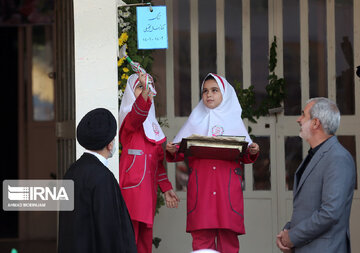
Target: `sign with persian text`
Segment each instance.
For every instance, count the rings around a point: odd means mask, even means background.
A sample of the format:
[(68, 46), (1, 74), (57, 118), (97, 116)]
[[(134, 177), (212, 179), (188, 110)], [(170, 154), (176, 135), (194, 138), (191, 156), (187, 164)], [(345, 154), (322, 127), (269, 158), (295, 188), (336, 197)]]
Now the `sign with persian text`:
[(155, 6), (151, 7), (136, 7), (137, 17), (137, 29), (138, 45), (138, 49), (164, 49), (168, 48), (167, 22), (166, 10), (166, 6)]

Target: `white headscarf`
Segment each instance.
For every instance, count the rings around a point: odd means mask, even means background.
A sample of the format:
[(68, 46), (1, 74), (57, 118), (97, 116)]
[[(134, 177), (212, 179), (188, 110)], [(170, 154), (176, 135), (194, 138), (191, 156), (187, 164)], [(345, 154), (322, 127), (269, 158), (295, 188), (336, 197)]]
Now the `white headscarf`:
[[(131, 110), (134, 103), (136, 99), (135, 96), (134, 91), (136, 87), (139, 82), (138, 75), (133, 73), (128, 79), (124, 94), (121, 103), (119, 113), (119, 124), (121, 129), (123, 121), (127, 115)], [(143, 127), (145, 134), (149, 141), (156, 143), (160, 143), (165, 142), (166, 138), (157, 120), (156, 120), (154, 103), (152, 103), (148, 115), (146, 119), (143, 123)]]
[(241, 117), (242, 110), (234, 89), (227, 81), (226, 79), (215, 74), (209, 73), (204, 80), (201, 87), (201, 91), (202, 89), (206, 78), (210, 75), (214, 78), (218, 85), (222, 94), (222, 101), (216, 108), (212, 109), (205, 106), (202, 99), (200, 101), (198, 105), (194, 108), (186, 122), (180, 130), (173, 141), (175, 143), (181, 142), (182, 138), (186, 138), (193, 134), (208, 136), (228, 135), (233, 136), (245, 136), (248, 143), (252, 143)]

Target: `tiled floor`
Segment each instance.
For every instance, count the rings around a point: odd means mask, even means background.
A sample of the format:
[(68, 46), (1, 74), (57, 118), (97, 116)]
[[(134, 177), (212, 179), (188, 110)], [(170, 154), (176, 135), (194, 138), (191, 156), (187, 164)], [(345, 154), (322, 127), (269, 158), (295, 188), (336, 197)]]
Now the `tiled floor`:
[(11, 251), (14, 247), (16, 249), (18, 253), (56, 253), (56, 240), (43, 240), (25, 241), (21, 241), (11, 240), (7, 241), (1, 238), (0, 243), (0, 253), (11, 253)]

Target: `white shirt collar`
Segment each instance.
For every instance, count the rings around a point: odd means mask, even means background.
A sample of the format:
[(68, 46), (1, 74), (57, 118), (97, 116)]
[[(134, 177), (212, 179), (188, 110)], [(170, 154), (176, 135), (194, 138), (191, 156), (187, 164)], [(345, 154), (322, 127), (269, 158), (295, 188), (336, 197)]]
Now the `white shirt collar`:
[(85, 150), (85, 153), (89, 153), (97, 157), (100, 161), (101, 162), (107, 167), (108, 163), (108, 160), (103, 156), (93, 151), (87, 150)]

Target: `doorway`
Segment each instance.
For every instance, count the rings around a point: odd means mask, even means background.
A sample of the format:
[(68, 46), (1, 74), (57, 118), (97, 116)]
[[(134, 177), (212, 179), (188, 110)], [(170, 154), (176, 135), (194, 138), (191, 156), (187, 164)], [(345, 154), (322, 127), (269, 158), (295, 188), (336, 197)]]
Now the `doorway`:
[[(55, 51), (54, 36), (55, 32), (54, 1), (0, 1), (0, 48), (1, 52), (0, 65), (0, 74), (2, 78), (3, 90), (1, 94), (1, 107), (3, 111), (3, 123), (1, 127), (4, 138), (1, 150), (2, 155), (1, 164), (1, 182), (5, 179), (55, 179), (57, 171), (57, 159), (55, 125), (55, 82), (54, 78), (55, 60)], [(22, 252), (37, 252), (42, 249), (51, 252), (56, 252), (57, 218), (57, 212), (4, 212), (1, 208), (0, 223), (0, 252), (9, 252), (13, 247)]]
[[(18, 118), (18, 78), (17, 74), (18, 64), (18, 55), (17, 46), (18, 40), (17, 29), (13, 27), (0, 27), (0, 52), (1, 57), (0, 64), (0, 75), (2, 80), (3, 92), (0, 92), (0, 104), (3, 109), (3, 118), (1, 126), (1, 131), (4, 137), (1, 147), (1, 156), (7, 159), (0, 159), (1, 167), (0, 176), (1, 182), (5, 179), (17, 179), (19, 174), (18, 171)], [(1, 207), (0, 214), (0, 238), (12, 238), (17, 237), (19, 233), (18, 228), (18, 212), (5, 212)], [(1, 188), (1, 197), (2, 195), (2, 186)]]

